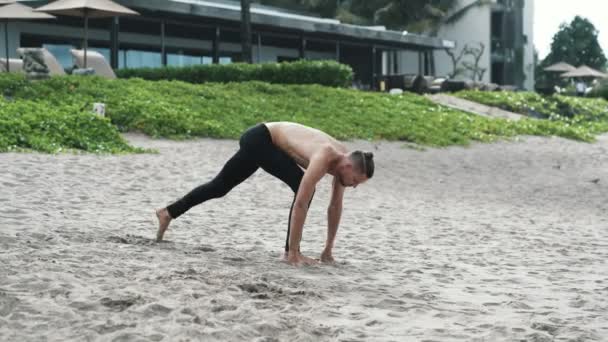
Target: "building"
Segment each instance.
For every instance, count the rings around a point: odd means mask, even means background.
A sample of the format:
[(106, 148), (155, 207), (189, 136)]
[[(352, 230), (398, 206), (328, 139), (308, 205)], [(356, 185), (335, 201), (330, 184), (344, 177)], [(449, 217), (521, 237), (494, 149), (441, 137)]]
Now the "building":
[[(439, 30), (439, 36), (452, 40), (457, 44), (453, 50), (456, 55), (467, 45), (471, 47), (480, 47), (480, 42), (485, 48), (478, 65), (483, 76), (480, 81), (496, 83), (500, 85), (511, 85), (529, 90), (534, 90), (534, 62), (533, 27), (534, 6), (533, 0), (492, 0), (490, 4), (471, 7), (461, 19), (454, 24), (446, 25)], [(435, 53), (436, 72), (438, 76), (449, 75), (453, 70), (453, 61), (445, 51)], [(467, 64), (474, 64), (472, 56), (465, 56), (459, 65), (461, 67)], [(467, 70), (457, 77), (473, 79), (471, 70)], [(460, 0), (462, 8), (476, 1), (475, 0)]]
[[(224, 0), (116, 0), (114, 1), (139, 12), (140, 16), (130, 17), (90, 19), (89, 24), (89, 48), (102, 53), (114, 68), (177, 66), (214, 63), (229, 63), (241, 60), (240, 29), (240, 2)], [(429, 63), (425, 63), (435, 50), (453, 46), (452, 42), (438, 38), (387, 30), (383, 27), (368, 27), (343, 24), (337, 20), (321, 18), (270, 7), (253, 4), (251, 10), (253, 51), (252, 55), (255, 63), (296, 60), (301, 58), (312, 59), (334, 59), (351, 66), (355, 73), (355, 81), (364, 88), (377, 87), (377, 78), (390, 70), (388, 64), (396, 62), (386, 57), (397, 52), (408, 56), (408, 71), (430, 74)], [(45, 47), (56, 56), (66, 69), (72, 66), (69, 49), (82, 46), (83, 19), (62, 16), (55, 20), (40, 22), (21, 22), (9, 24), (9, 48), (11, 57), (16, 57), (16, 47)], [(22, 1), (33, 7), (38, 7), (51, 1)]]

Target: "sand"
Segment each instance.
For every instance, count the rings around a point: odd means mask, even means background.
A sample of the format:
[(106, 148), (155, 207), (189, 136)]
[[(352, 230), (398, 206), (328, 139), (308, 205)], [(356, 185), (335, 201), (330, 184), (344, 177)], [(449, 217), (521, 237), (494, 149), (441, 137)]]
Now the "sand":
[[(213, 176), (237, 147), (237, 141), (204, 139), (182, 142), (155, 140), (137, 135), (127, 136), (134, 145), (159, 149), (159, 154), (116, 156), (0, 153), (0, 341), (608, 341), (608, 136), (603, 136), (593, 145), (556, 138), (523, 137), (516, 141), (419, 151), (401, 143), (350, 141), (348, 146), (373, 150), (377, 167), (374, 180), (347, 192), (334, 254), (338, 264), (296, 269), (280, 261), (292, 195), (287, 187), (261, 170), (222, 199), (199, 205), (171, 224), (165, 243), (155, 244), (156, 223), (153, 209), (166, 205)], [(303, 232), (302, 253), (315, 257), (322, 251), (326, 230), (326, 212), (330, 181), (328, 177), (319, 185)]]

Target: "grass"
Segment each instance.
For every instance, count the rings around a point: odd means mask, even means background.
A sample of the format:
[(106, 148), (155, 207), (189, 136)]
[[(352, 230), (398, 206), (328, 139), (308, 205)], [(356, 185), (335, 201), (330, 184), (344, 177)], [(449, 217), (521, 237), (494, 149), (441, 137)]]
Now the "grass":
[[(342, 140), (357, 139), (404, 141), (421, 145), (438, 147), (454, 145), (466, 145), (473, 141), (488, 142), (520, 135), (553, 135), (584, 141), (593, 141), (597, 129), (586, 122), (526, 119), (516, 122), (481, 117), (437, 105), (418, 95), (407, 93), (397, 96), (312, 85), (278, 85), (259, 82), (190, 84), (178, 81), (146, 81), (138, 78), (109, 80), (96, 77), (63, 76), (35, 82), (25, 81), (21, 76), (3, 74), (0, 78), (0, 86), (7, 100), (0, 101), (0, 150), (5, 151), (18, 148), (27, 148), (47, 152), (55, 152), (67, 148), (95, 152), (125, 153), (142, 151), (129, 146), (120, 136), (119, 132), (142, 132), (151, 136), (181, 139), (194, 137), (237, 138), (247, 128), (261, 121), (293, 121), (316, 127)], [(106, 103), (106, 118), (101, 118), (88, 112), (94, 102)], [(596, 122), (604, 122), (601, 115)]]

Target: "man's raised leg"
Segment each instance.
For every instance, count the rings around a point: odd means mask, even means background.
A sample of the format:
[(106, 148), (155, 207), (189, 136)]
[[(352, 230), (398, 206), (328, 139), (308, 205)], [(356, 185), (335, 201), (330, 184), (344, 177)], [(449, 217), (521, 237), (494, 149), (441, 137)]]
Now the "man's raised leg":
[(159, 221), (159, 227), (157, 233), (157, 242), (162, 241), (164, 234), (172, 220), (177, 218), (193, 207), (206, 201), (211, 199), (223, 197), (236, 186), (252, 175), (258, 168), (257, 160), (251, 156), (251, 152), (241, 148), (233, 157), (228, 160), (222, 169), (214, 179), (194, 189), (177, 201), (165, 208), (157, 210), (156, 214)]

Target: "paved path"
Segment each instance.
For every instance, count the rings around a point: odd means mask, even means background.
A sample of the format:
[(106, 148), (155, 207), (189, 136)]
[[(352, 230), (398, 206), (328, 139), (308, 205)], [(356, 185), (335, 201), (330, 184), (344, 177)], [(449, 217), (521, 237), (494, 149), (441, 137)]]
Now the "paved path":
[(426, 97), (438, 104), (452, 108), (491, 118), (502, 118), (512, 120), (519, 120), (525, 116), (523, 115), (507, 111), (506, 111), (496, 107), (492, 107), (481, 104), (445, 94), (433, 94)]

